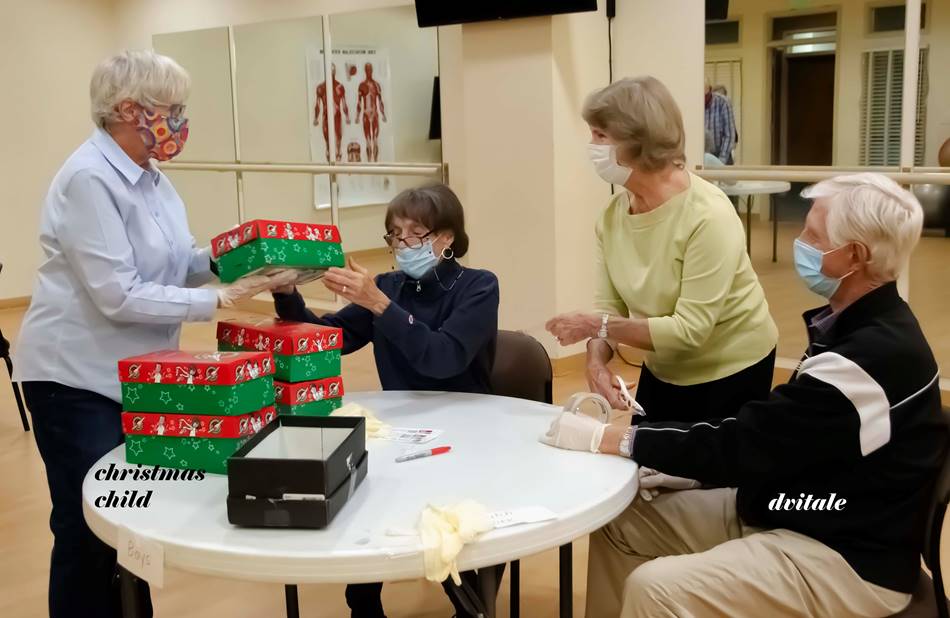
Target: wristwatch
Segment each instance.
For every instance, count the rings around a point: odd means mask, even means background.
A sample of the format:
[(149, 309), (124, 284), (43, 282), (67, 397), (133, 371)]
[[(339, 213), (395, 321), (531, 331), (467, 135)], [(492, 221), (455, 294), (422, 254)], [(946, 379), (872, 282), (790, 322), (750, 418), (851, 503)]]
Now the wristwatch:
[(618, 450), (621, 455), (628, 458), (632, 456), (632, 451), (633, 439), (636, 427), (634, 426), (630, 426), (625, 431), (620, 441)]
[(606, 313), (602, 313), (602, 319), (600, 328), (597, 334), (598, 337), (605, 340), (608, 336), (607, 324), (610, 316)]

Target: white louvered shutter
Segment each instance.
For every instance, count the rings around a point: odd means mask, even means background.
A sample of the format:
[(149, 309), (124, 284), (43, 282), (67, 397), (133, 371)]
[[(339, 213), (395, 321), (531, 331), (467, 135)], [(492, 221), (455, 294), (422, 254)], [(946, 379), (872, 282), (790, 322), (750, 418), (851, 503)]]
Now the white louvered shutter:
[[(863, 55), (863, 84), (860, 114), (860, 164), (872, 166), (899, 166), (900, 158), (903, 64), (903, 49), (867, 51)], [(915, 131), (915, 165), (923, 165), (924, 143), (928, 83), (927, 50), (921, 50), (917, 96), (918, 101)]]

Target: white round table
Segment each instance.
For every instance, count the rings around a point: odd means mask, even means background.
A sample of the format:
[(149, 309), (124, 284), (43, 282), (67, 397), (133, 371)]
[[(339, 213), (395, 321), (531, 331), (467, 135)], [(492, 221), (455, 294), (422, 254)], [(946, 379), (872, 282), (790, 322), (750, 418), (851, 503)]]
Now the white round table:
[[(392, 426), (442, 429), (445, 433), (428, 446), (452, 445), (451, 453), (397, 464), (393, 459), (407, 450), (407, 446), (384, 440), (368, 440), (368, 476), (327, 530), (242, 529), (228, 523), (226, 509), (227, 477), (208, 474), (203, 481), (126, 482), (95, 480), (95, 471), (111, 464), (126, 468), (124, 447), (118, 447), (94, 464), (83, 483), (83, 510), (88, 525), (101, 540), (115, 548), (120, 525), (163, 546), (165, 566), (201, 574), (283, 584), (324, 583), (357, 583), (424, 578), (424, 566), (419, 536), (395, 536), (386, 532), (415, 529), (421, 511), (427, 504), (444, 505), (472, 498), (491, 511), (533, 506), (545, 506), (557, 514), (557, 520), (492, 530), (464, 548), (457, 560), (461, 571), (502, 564), (571, 542), (611, 521), (631, 503), (637, 491), (636, 464), (619, 457), (566, 451), (539, 444), (538, 439), (560, 408), (518, 399), (472, 394), (391, 391), (347, 394), (345, 401), (363, 404)], [(154, 490), (148, 509), (104, 509), (94, 506), (95, 498), (115, 490), (119, 496), (125, 489)]]
[(770, 218), (772, 222), (772, 261), (775, 262), (777, 258), (777, 220), (774, 205), (774, 195), (787, 192), (791, 189), (791, 183), (783, 181), (739, 181), (732, 184), (719, 183), (720, 187), (726, 195), (737, 197), (747, 196), (746, 207), (747, 251), (751, 254), (751, 196), (758, 195), (769, 195), (769, 204)]

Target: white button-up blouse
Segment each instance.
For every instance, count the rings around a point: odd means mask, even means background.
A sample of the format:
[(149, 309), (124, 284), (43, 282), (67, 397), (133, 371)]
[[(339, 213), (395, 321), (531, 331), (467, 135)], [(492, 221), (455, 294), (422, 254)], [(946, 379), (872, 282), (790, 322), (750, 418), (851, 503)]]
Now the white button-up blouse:
[(103, 129), (99, 129), (70, 156), (53, 180), (42, 211), (39, 240), (46, 257), (39, 269), (30, 306), (24, 318), (15, 355), (15, 377), (21, 381), (51, 381), (99, 393), (119, 402), (118, 359), (161, 349), (178, 348), (181, 322), (211, 320), (218, 304), (216, 290), (195, 288), (211, 280), (209, 252), (196, 248), (188, 226), (184, 204), (165, 175), (152, 166), (148, 171), (135, 163)]

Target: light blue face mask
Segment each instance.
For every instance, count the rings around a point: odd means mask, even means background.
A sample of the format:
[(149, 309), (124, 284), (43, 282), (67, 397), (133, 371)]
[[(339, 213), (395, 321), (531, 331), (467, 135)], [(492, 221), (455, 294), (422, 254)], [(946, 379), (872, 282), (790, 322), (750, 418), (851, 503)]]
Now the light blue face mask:
[(844, 246), (824, 252), (796, 238), (794, 242), (794, 259), (797, 272), (808, 288), (813, 292), (829, 299), (836, 293), (843, 279), (851, 274), (851, 272), (839, 278), (830, 277), (822, 273), (823, 256), (838, 250)]
[(440, 258), (434, 254), (432, 241), (428, 240), (421, 246), (417, 248), (401, 247), (395, 251), (395, 259), (400, 269), (410, 277), (417, 280), (420, 279), (438, 264)]

